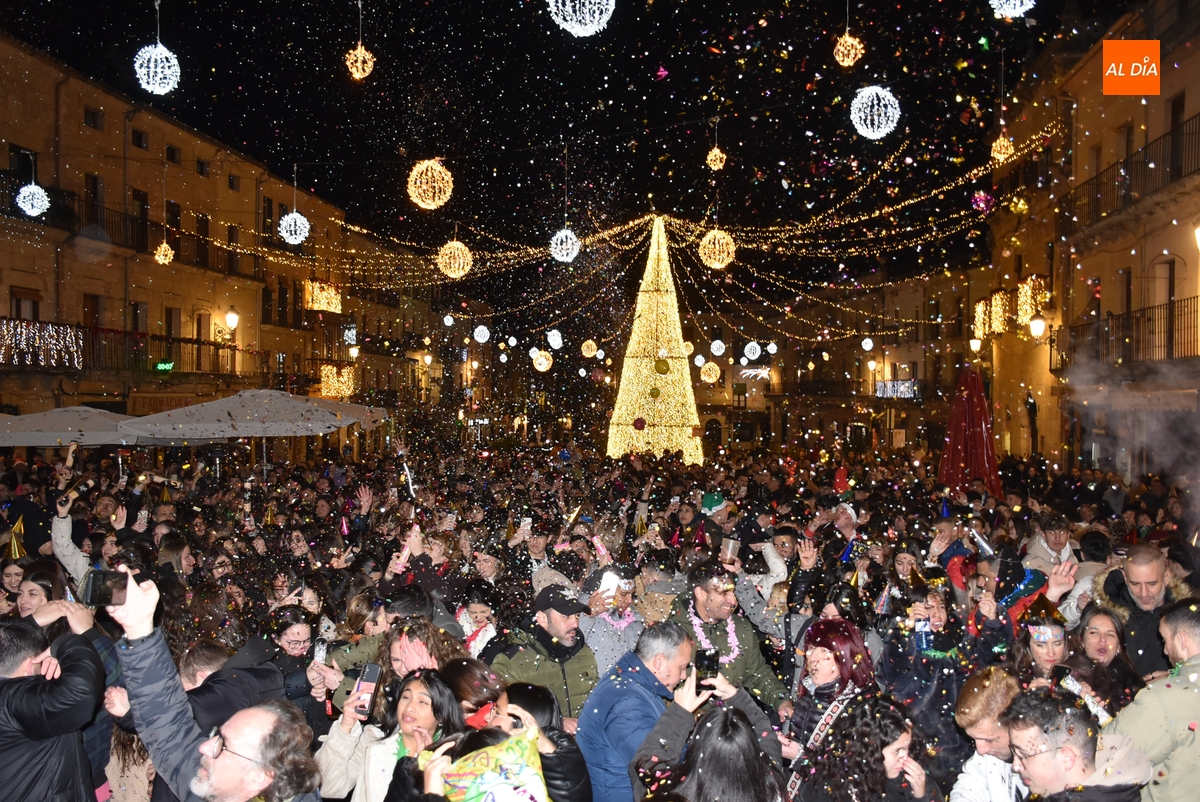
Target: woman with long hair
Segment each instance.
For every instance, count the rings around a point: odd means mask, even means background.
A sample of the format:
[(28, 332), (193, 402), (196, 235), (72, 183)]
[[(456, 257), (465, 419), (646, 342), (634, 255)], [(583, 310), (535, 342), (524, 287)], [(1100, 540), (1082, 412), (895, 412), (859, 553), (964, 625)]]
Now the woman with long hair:
[[(556, 696), (548, 688), (528, 683), (513, 683), (508, 686), (506, 694), (510, 709), (518, 713), (524, 711), (532, 717), (540, 731), (539, 746), (544, 777), (551, 802), (590, 802), (592, 798), (592, 785), (586, 763), (574, 737), (562, 729), (562, 714)], [(504, 721), (497, 724), (504, 730)]]
[(791, 739), (798, 745), (799, 753), (785, 752), (785, 756), (791, 758), (819, 751), (832, 723), (861, 695), (875, 692), (877, 688), (871, 659), (858, 628), (849, 621), (840, 618), (818, 620), (809, 627), (805, 635), (805, 661), (800, 677), (800, 689), (791, 720)]
[(1079, 681), (1087, 684), (1108, 713), (1113, 716), (1130, 703), (1145, 684), (1132, 665), (1126, 653), (1123, 622), (1109, 609), (1092, 605), (1085, 609), (1078, 626), (1069, 636), (1072, 654), (1065, 661)]
[(1019, 633), (1014, 643), (1011, 656), (1013, 671), (1024, 687), (1034, 689), (1050, 686), (1053, 667), (1064, 662), (1070, 654), (1064, 618), (1043, 596), (1039, 596), (1020, 619)]

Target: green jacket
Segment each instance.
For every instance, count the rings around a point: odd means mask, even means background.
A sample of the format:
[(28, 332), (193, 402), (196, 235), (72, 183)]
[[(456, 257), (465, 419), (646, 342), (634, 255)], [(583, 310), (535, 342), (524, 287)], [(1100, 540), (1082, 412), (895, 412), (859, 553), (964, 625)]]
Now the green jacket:
[[(721, 674), (735, 686), (745, 688), (748, 692), (773, 709), (777, 709), (783, 701), (789, 698), (786, 690), (764, 659), (760, 650), (758, 636), (749, 620), (735, 612), (732, 618), (739, 651), (738, 656), (727, 664), (722, 664)], [(722, 657), (728, 657), (732, 652), (727, 632), (727, 621), (718, 621), (711, 624), (701, 624), (701, 630), (713, 648), (718, 649)], [(688, 613), (690, 594), (679, 594), (669, 620), (678, 624), (696, 640), (696, 649), (705, 648), (694, 630)]]
[(1154, 778), (1143, 790), (1143, 802), (1191, 802), (1196, 799), (1200, 785), (1200, 740), (1197, 736), (1197, 723), (1200, 719), (1200, 654), (1177, 666), (1170, 676), (1156, 680), (1140, 691), (1131, 704), (1124, 708), (1104, 731), (1125, 734), (1133, 740), (1134, 746), (1154, 764)]
[[(360, 669), (366, 663), (375, 662), (380, 648), (385, 641), (385, 634), (362, 637), (357, 643), (344, 645), (328, 653), (326, 664), (332, 666), (334, 661), (343, 672), (353, 669)], [(333, 696), (332, 702), (338, 709), (342, 708), (357, 682), (357, 675), (345, 677)]]
[(493, 660), (491, 668), (509, 683), (525, 682), (546, 687), (555, 694), (564, 717), (577, 718), (580, 714), (586, 699), (598, 682), (598, 670), (593, 651), (586, 644), (563, 664), (551, 658), (546, 648), (528, 631), (521, 629), (509, 634), (511, 645)]

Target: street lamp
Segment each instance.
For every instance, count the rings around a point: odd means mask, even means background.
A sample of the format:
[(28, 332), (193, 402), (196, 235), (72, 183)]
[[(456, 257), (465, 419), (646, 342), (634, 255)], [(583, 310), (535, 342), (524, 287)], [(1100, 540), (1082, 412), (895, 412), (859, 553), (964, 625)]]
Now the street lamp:
[(877, 367), (877, 363), (875, 359), (871, 359), (867, 361), (867, 366), (870, 372), (874, 373)]
[(240, 320), (240, 316), (236, 309), (236, 307), (231, 305), (231, 306), (225, 315), (225, 321), (227, 326), (231, 331), (236, 328)]
[(969, 345), (970, 349), (973, 353), (977, 353), (981, 350), (982, 344), (982, 339), (972, 337), (969, 341)]
[(426, 365), (431, 365), (433, 358), (431, 354), (424, 354), (423, 360)]
[(1040, 313), (1036, 313), (1030, 320), (1029, 324), (1031, 336), (1036, 340), (1040, 340), (1044, 336), (1046, 329), (1046, 320)]

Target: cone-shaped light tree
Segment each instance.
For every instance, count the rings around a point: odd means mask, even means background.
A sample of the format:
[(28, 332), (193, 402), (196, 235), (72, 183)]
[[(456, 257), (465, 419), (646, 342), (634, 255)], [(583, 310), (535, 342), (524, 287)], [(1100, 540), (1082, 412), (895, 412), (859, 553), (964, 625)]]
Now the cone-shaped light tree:
[(686, 463), (703, 464), (701, 439), (694, 434), (699, 422), (680, 322), (677, 295), (670, 268), (666, 236), (662, 218), (655, 217), (646, 269), (639, 288), (630, 339), (622, 362), (618, 393), (610, 424), (607, 453), (611, 458), (633, 453), (655, 453), (682, 451)]

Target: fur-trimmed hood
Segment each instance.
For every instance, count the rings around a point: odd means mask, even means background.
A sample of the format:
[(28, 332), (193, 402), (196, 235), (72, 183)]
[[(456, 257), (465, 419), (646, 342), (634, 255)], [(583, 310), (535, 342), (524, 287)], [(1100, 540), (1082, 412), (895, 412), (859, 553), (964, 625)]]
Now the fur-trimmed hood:
[[(1121, 574), (1120, 568), (1113, 568), (1095, 575), (1092, 596), (1096, 604), (1115, 613), (1123, 623), (1127, 623), (1130, 616), (1132, 599), (1125, 584), (1123, 574), (1119, 577), (1120, 589), (1126, 598), (1113, 598), (1106, 589), (1109, 577), (1113, 572)], [(1189, 597), (1192, 593), (1186, 583), (1179, 579), (1169, 575), (1167, 596), (1163, 604), (1169, 604), (1176, 600)]]

